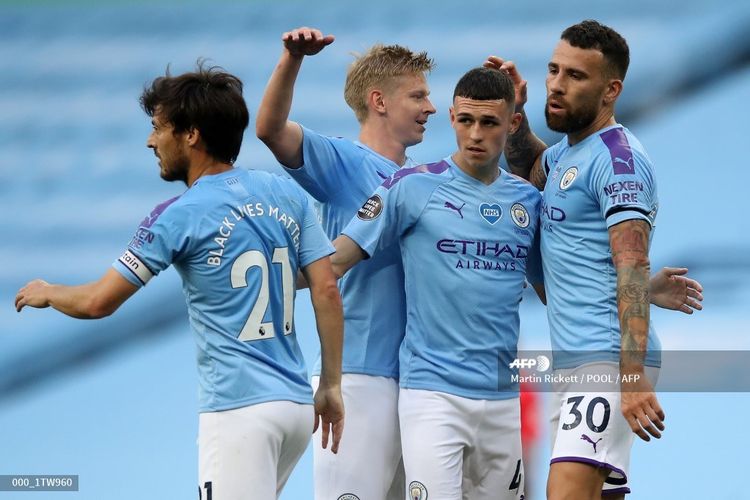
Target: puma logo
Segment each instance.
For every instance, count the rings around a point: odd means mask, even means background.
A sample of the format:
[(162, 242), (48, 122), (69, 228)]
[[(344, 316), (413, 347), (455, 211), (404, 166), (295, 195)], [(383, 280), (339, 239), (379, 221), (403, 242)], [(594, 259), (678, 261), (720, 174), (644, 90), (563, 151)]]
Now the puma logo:
[(594, 452), (598, 451), (596, 450), (598, 442), (602, 440), (604, 438), (600, 438), (595, 442), (589, 437), (585, 434), (581, 434), (581, 440), (587, 441), (593, 445)]
[(461, 219), (465, 218), (464, 217), (461, 211), (462, 209), (465, 205), (465, 203), (462, 204), (461, 207), (456, 207), (455, 205), (448, 201), (446, 201), (444, 205), (445, 207), (455, 211), (460, 215)]

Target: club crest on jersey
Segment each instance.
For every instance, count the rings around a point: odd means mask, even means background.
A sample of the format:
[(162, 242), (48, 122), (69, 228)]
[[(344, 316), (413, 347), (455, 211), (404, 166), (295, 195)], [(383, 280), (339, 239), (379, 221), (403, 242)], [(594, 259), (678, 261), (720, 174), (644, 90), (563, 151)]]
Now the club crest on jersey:
[(337, 500), (360, 500), (358, 496), (354, 494), (348, 493), (347, 493), (340, 496), (339, 496)]
[(529, 226), (530, 221), (528, 213), (525, 207), (520, 203), (515, 203), (511, 208), (511, 217), (513, 221), (517, 226), (521, 228), (525, 228)]
[(380, 196), (376, 194), (370, 197), (357, 212), (357, 217), (362, 220), (367, 221), (372, 220), (378, 217), (382, 211), (383, 205), (382, 200)]
[(561, 190), (565, 190), (569, 188), (576, 178), (578, 174), (578, 169), (574, 166), (566, 170), (561, 179), (559, 186)]
[(494, 204), (482, 203), (479, 208), (480, 214), (489, 224), (494, 225), (497, 221), (501, 219), (502, 215), (502, 209), (499, 204)]
[(428, 494), (426, 487), (422, 483), (418, 481), (412, 481), (409, 485), (409, 500), (427, 500)]

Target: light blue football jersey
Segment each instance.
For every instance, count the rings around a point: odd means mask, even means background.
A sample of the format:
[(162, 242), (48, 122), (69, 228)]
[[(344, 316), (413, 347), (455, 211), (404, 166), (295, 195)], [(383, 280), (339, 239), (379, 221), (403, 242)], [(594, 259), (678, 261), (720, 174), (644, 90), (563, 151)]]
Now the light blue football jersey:
[(220, 174), (201, 177), (182, 195), (157, 206), (141, 224), (124, 255), (113, 264), (114, 268), (133, 284), (141, 286), (172, 263), (181, 276), (193, 334), (196, 340), (199, 378), (199, 408), (201, 412), (225, 410), (269, 401), (286, 400), (301, 403), (312, 403), (312, 394), (303, 357), (297, 341), (293, 320), (296, 276), (298, 269), (331, 254), (334, 249), (319, 224), (311, 202), (304, 192), (290, 180), (270, 173), (236, 168)]
[(395, 244), (400, 246), (405, 274), (407, 314), (406, 334), (400, 350), (400, 387), (444, 392), (468, 398), (493, 400), (517, 397), (517, 383), (512, 383), (510, 365), (516, 357), (519, 331), (519, 302), (522, 296), (528, 256), (536, 234), (541, 196), (538, 191), (525, 181), (505, 172), (491, 185), (486, 185), (463, 172), (449, 157), (440, 162), (401, 170), (383, 183), (367, 201), (344, 231), (369, 255), (374, 256)]
[[(404, 334), (405, 312), (403, 270), (398, 250), (395, 245), (390, 251), (383, 251), (376, 257), (355, 267), (339, 283), (344, 309), (344, 331), (343, 372), (398, 378), (398, 350)], [(287, 169), (288, 173), (309, 193), (318, 201), (323, 227), (332, 240), (336, 238), (362, 205), (379, 185), (399, 169), (398, 165), (362, 144), (345, 139), (323, 136), (303, 127), (303, 166), (297, 169)], [(319, 374), (319, 359), (314, 371)]]
[[(620, 353), (620, 330), (616, 298), (617, 273), (612, 260), (608, 229), (619, 222), (634, 219), (646, 220), (653, 228), (658, 206), (656, 186), (652, 164), (642, 146), (630, 131), (619, 124), (593, 134), (574, 146), (569, 146), (566, 138), (545, 151), (542, 160), (548, 175), (543, 197), (541, 221), (541, 248), (546, 292), (548, 301), (547, 308), (555, 368), (571, 368), (591, 361), (618, 361)], [(660, 342), (650, 324), (646, 365), (660, 366)]]

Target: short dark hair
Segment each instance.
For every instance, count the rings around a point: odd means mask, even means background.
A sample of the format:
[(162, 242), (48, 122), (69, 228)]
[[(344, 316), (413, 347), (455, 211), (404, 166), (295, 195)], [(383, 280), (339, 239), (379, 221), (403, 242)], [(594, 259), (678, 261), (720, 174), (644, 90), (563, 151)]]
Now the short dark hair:
[(515, 92), (513, 83), (508, 75), (504, 72), (496, 69), (483, 67), (477, 67), (466, 72), (461, 78), (457, 84), (454, 91), (453, 98), (462, 97), (474, 100), (504, 100), (508, 103), (509, 109), (514, 110)]
[(629, 48), (625, 39), (613, 29), (594, 20), (585, 20), (577, 24), (569, 27), (562, 32), (561, 39), (567, 41), (571, 46), (584, 49), (595, 49), (602, 53), (609, 67), (609, 71), (619, 79), (624, 80), (629, 64)]
[(218, 160), (227, 163), (234, 163), (239, 153), (244, 132), (249, 122), (249, 113), (242, 94), (243, 85), (240, 79), (216, 66), (205, 67), (204, 61), (198, 60), (196, 71), (174, 76), (170, 75), (168, 67), (165, 75), (157, 78), (145, 88), (140, 98), (141, 106), (148, 116), (153, 117), (157, 112), (174, 127), (176, 133), (183, 132), (194, 128), (198, 130), (209, 154)]

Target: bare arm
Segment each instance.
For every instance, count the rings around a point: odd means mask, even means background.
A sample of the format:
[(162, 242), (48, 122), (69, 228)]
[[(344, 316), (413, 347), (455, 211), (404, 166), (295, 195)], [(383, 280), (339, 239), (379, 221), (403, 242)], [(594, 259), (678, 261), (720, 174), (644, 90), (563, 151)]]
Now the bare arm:
[(366, 257), (365, 253), (354, 240), (345, 235), (341, 235), (333, 241), (336, 251), (331, 257), (334, 272), (337, 278), (341, 278), (351, 268)]
[(509, 166), (514, 174), (528, 180), (539, 190), (543, 190), (546, 180), (546, 173), (541, 163), (542, 154), (548, 146), (532, 132), (524, 109), (527, 99), (527, 82), (523, 79), (514, 63), (495, 56), (489, 56), (483, 66), (501, 70), (507, 73), (513, 82), (515, 90), (515, 112), (522, 114), (522, 121), (517, 131), (509, 136), (504, 152)]
[(609, 236), (613, 262), (617, 272), (617, 297), (618, 313), (621, 331), (620, 374), (623, 378), (621, 384), (622, 413), (634, 432), (645, 441), (650, 441), (649, 434), (658, 438), (662, 435), (658, 432), (664, 429), (664, 413), (659, 404), (650, 381), (645, 377), (644, 364), (647, 348), (649, 324), (649, 273), (648, 242), (650, 230), (649, 224), (642, 220), (628, 220), (612, 226), (609, 230)]
[(300, 125), (288, 119), (292, 103), (294, 87), (304, 56), (316, 54), (335, 40), (332, 35), (324, 36), (318, 30), (304, 27), (282, 34), (284, 46), (280, 59), (269, 81), (259, 107), (256, 122), (256, 135), (272, 152), (280, 163), (289, 168), (299, 168), (303, 162), (302, 149), (303, 134)]
[(138, 287), (129, 282), (113, 269), (109, 269), (98, 281), (76, 286), (70, 286), (50, 284), (42, 280), (34, 280), (19, 290), (14, 301), (18, 313), (26, 306), (37, 308), (51, 307), (69, 316), (82, 319), (96, 319), (110, 315), (123, 303), (137, 291)]
[(311, 299), (314, 310), (321, 348), (321, 368), (320, 383), (315, 395), (315, 430), (322, 422), (322, 447), (327, 448), (329, 433), (333, 433), (331, 451), (337, 453), (344, 425), (344, 408), (341, 393), (341, 381), (343, 338), (343, 312), (341, 299), (329, 258), (325, 257), (314, 262), (303, 268), (303, 273), (310, 286)]

